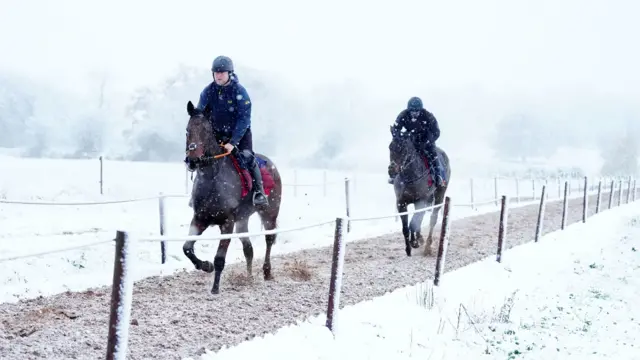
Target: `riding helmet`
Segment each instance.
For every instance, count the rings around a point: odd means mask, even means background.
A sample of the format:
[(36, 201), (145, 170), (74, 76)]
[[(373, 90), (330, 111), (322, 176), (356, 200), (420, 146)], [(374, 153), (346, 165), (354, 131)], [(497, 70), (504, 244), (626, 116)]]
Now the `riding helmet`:
[(422, 100), (418, 97), (412, 97), (408, 102), (407, 109), (411, 111), (423, 110), (423, 104)]
[(229, 57), (225, 56), (219, 56), (214, 59), (212, 66), (212, 71), (215, 72), (233, 72), (234, 70), (233, 62), (232, 61)]

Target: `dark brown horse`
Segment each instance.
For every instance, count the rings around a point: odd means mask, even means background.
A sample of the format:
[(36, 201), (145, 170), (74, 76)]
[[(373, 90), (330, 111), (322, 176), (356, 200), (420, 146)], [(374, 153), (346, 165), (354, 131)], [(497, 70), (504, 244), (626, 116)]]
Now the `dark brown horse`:
[[(444, 200), (451, 172), (448, 155), (441, 149), (436, 147), (437, 155), (442, 161), (442, 167), (445, 172), (445, 185), (438, 188), (429, 176), (429, 170), (421, 152), (416, 149), (410, 134), (394, 136), (389, 146), (391, 166), (395, 168), (397, 174), (393, 183), (395, 192), (397, 209), (399, 213), (407, 212), (407, 205), (414, 204), (415, 211), (431, 206), (442, 204)], [(411, 248), (418, 248), (424, 241), (421, 234), (421, 225), (426, 212), (414, 213), (409, 225), (407, 215), (401, 215), (402, 225), (402, 231), (405, 241), (405, 248), (407, 256), (411, 256)], [(425, 255), (431, 254), (431, 250), (433, 231), (436, 224), (440, 208), (431, 210), (430, 228), (425, 249)]]
[[(211, 112), (208, 106), (202, 111), (198, 109), (189, 101), (187, 105), (187, 112), (190, 117), (187, 125), (186, 146), (187, 155), (185, 161), (189, 167), (197, 172), (193, 187), (192, 202), (194, 213), (190, 224), (189, 235), (201, 235), (209, 226), (218, 225), (222, 234), (231, 234), (235, 230), (239, 233), (248, 232), (249, 217), (257, 211), (260, 217), (265, 230), (275, 230), (280, 209), (282, 190), (281, 177), (274, 163), (266, 156), (256, 153), (256, 161), (263, 164), (260, 168), (269, 204), (260, 208), (253, 205), (251, 182), (246, 171), (238, 165), (248, 155), (235, 151), (231, 154), (226, 153), (215, 136), (209, 118)], [(225, 264), (226, 255), (231, 239), (219, 240), (219, 245), (213, 262), (199, 260), (194, 253), (194, 241), (186, 241), (183, 246), (184, 254), (190, 259), (197, 269), (210, 273), (215, 271), (214, 282), (211, 291), (214, 295), (219, 293), (220, 276)], [(270, 259), (271, 249), (276, 240), (276, 234), (266, 235), (266, 252), (263, 266), (264, 280), (273, 280)], [(241, 237), (247, 268), (248, 277), (252, 277), (253, 248), (249, 237)]]

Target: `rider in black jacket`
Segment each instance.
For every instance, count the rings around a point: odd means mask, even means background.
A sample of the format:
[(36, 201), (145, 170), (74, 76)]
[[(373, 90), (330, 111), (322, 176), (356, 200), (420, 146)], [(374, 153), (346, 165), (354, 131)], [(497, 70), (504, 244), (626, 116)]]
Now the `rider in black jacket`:
[[(436, 181), (436, 186), (440, 187), (444, 185), (444, 181), (441, 175), (441, 171), (436, 152), (435, 141), (440, 137), (440, 131), (438, 122), (432, 113), (424, 109), (421, 99), (417, 97), (412, 97), (408, 102), (407, 108), (400, 112), (392, 128), (392, 136), (398, 135), (403, 128), (412, 135), (415, 147), (423, 151), (427, 157), (432, 178)], [(393, 183), (393, 179), (395, 176), (390, 169), (390, 176), (389, 183)]]

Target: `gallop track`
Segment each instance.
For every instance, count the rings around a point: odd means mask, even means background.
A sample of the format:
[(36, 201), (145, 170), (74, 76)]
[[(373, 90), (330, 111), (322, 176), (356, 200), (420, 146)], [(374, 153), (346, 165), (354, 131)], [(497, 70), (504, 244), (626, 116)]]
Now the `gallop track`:
[[(190, 356), (195, 358), (206, 349), (217, 350), (224, 345), (231, 346), (326, 310), (329, 277), (331, 264), (331, 246), (272, 257), (275, 281), (265, 283), (261, 277), (261, 259), (254, 259), (254, 281), (249, 283), (240, 281), (244, 272), (245, 262), (228, 265), (223, 276), (221, 294), (214, 297), (208, 293), (212, 275), (193, 271), (179, 273), (169, 276), (147, 278), (135, 283), (130, 332), (128, 359), (177, 359)], [(108, 326), (110, 287), (101, 287), (82, 292), (72, 292), (9, 304), (0, 304), (0, 359), (96, 359), (105, 357)], [(404, 254), (404, 243), (400, 235), (385, 235), (347, 244), (343, 284), (342, 306), (364, 301), (401, 287), (425, 280), (428, 274), (433, 272), (435, 257), (422, 257), (421, 248), (411, 259)], [(450, 243), (446, 260), (446, 272), (461, 267), (496, 253), (499, 213), (494, 212), (452, 221)], [(506, 249), (533, 240), (538, 209), (538, 204), (510, 209)], [(547, 202), (543, 233), (561, 229), (562, 201)], [(306, 263), (312, 274), (309, 280), (296, 279), (287, 269), (297, 260)], [(581, 220), (582, 199), (570, 199), (567, 225)], [(596, 196), (590, 196), (589, 217), (595, 213)], [(607, 205), (608, 195), (602, 194), (603, 205)]]

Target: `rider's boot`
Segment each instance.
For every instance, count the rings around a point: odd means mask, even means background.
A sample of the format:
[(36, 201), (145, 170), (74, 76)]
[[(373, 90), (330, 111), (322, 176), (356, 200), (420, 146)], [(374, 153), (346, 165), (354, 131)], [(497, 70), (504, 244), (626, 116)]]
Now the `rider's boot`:
[(257, 161), (254, 159), (249, 167), (251, 173), (254, 190), (253, 195), (253, 204), (256, 206), (264, 206), (268, 205), (268, 200), (264, 192), (263, 183), (261, 173)]
[(440, 163), (437, 158), (434, 158), (431, 162), (431, 175), (435, 182), (437, 187), (442, 187), (446, 184), (442, 176), (442, 170), (440, 164)]

